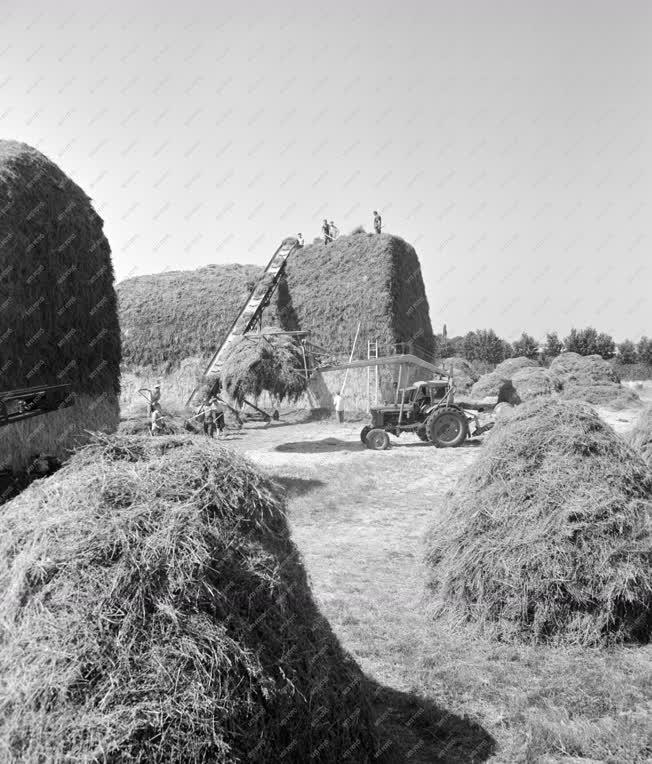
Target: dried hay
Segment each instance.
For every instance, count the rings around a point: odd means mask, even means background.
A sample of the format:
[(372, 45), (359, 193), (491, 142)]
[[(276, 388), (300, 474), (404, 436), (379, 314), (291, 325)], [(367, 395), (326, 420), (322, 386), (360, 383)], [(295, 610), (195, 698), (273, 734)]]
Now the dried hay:
[(652, 473), (635, 450), (609, 428), (590, 407), (551, 399), (526, 403), (497, 422), (479, 459), (465, 472), (427, 533), (427, 561), (430, 571), (429, 587), (435, 614), (469, 622), (492, 635), (507, 640), (574, 642), (588, 645), (623, 640), (648, 640), (652, 622), (652, 574), (650, 547), (650, 515), (652, 508)]
[(652, 406), (648, 406), (641, 413), (627, 439), (629, 443), (641, 453), (645, 461), (652, 467)]
[(461, 393), (468, 392), (479, 377), (478, 373), (466, 359), (457, 356), (444, 358), (441, 363), (442, 369), (447, 372), (452, 371), (453, 382), (457, 391)]
[(223, 389), (238, 403), (242, 403), (245, 399), (257, 400), (265, 390), (278, 402), (286, 400), (294, 402), (305, 392), (307, 384), (302, 353), (299, 345), (289, 337), (284, 335), (270, 336), (250, 334), (240, 339), (233, 347), (223, 364), (221, 377)]
[(112, 436), (83, 449), (53, 477), (36, 483), (5, 507), (0, 519), (0, 581), (3, 643), (0, 666), (4, 682), (0, 737), (5, 757), (23, 761), (137, 761), (237, 762), (272, 761), (365, 762), (373, 757), (373, 729), (358, 667), (340, 646), (313, 602), (301, 558), (291, 539), (281, 498), (264, 477), (240, 457), (216, 444), (183, 436), (158, 437)]
[(508, 358), (497, 365), (494, 371), (504, 377), (511, 379), (516, 372), (526, 368), (539, 368), (539, 364), (535, 361), (526, 357), (520, 356), (521, 357)]
[(497, 397), (499, 402), (505, 402), (517, 405), (520, 401), (509, 377), (503, 375), (494, 371), (483, 375), (480, 378), (472, 387), (470, 393), (473, 398), (478, 399), (493, 397)]
[(635, 392), (621, 385), (618, 377), (612, 366), (599, 355), (582, 356), (568, 351), (554, 359), (550, 366), (550, 374), (561, 389), (561, 397), (566, 400), (577, 400), (596, 405), (619, 409), (640, 405), (640, 398)]
[(556, 381), (547, 370), (538, 366), (533, 367), (523, 367), (514, 373), (511, 380), (513, 386), (519, 399), (523, 402), (542, 395), (550, 395), (558, 389)]

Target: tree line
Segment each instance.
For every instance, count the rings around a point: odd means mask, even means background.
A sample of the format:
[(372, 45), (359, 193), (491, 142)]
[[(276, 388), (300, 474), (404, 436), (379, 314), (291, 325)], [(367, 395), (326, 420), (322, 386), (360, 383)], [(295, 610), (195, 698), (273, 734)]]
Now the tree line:
[(534, 359), (542, 357), (552, 359), (564, 351), (587, 355), (597, 354), (607, 360), (614, 359), (621, 364), (652, 364), (652, 339), (643, 337), (636, 343), (628, 339), (616, 344), (611, 336), (592, 327), (579, 330), (574, 328), (562, 341), (556, 332), (548, 333), (543, 344), (524, 331), (519, 339), (511, 343), (497, 335), (493, 329), (481, 329), (469, 332), (465, 335), (448, 338), (446, 333), (435, 335), (435, 354), (439, 357), (461, 356), (470, 361), (476, 360), (496, 365), (507, 358), (523, 356)]

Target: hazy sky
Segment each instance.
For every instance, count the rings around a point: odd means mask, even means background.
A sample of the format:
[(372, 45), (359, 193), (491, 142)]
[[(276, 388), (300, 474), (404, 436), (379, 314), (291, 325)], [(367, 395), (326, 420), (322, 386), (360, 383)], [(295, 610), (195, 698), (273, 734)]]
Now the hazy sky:
[(333, 218), (344, 234), (361, 223), (370, 231), (373, 209), (381, 210), (386, 230), (412, 242), (420, 257), (435, 331), (445, 322), (451, 335), (489, 326), (512, 340), (524, 329), (538, 335), (592, 324), (620, 339), (652, 333), (650, 304), (651, 268), (652, 3), (647, 0), (380, 1), (312, 3), (301, 0), (266, 2), (17, 1), (0, 0), (0, 137), (23, 140), (45, 153), (88, 192), (104, 220), (118, 277), (228, 262), (265, 264), (283, 237), (302, 231), (307, 241), (318, 235), (322, 217)]

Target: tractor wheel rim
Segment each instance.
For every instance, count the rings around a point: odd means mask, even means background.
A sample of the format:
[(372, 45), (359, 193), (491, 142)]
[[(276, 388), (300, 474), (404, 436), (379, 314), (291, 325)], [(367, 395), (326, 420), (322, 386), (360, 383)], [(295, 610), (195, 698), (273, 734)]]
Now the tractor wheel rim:
[(435, 434), (438, 440), (445, 442), (452, 442), (458, 437), (462, 429), (461, 421), (455, 416), (445, 414), (438, 419), (435, 428)]
[(378, 446), (382, 445), (384, 441), (383, 435), (380, 433), (374, 433), (371, 437), (371, 441), (373, 445), (377, 447)]

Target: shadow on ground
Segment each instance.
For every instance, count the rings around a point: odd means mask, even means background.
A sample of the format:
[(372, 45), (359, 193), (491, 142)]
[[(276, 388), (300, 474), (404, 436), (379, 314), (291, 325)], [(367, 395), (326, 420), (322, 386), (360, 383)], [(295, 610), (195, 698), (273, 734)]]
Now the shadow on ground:
[(462, 762), (476, 763), (486, 761), (495, 751), (496, 743), (493, 737), (480, 725), (440, 708), (429, 700), (414, 693), (402, 692), (389, 687), (384, 687), (367, 678), (369, 696), (376, 719), (379, 749), (375, 760), (384, 764), (429, 764), (435, 762), (444, 762), (451, 764)]
[(293, 498), (303, 496), (318, 488), (322, 487), (326, 485), (323, 481), (316, 479), (307, 479), (295, 477), (277, 476), (272, 476), (273, 481), (284, 488), (287, 498)]
[(275, 447), (275, 451), (284, 452), (311, 453), (346, 451), (361, 451), (365, 450), (365, 446), (359, 441), (345, 441), (334, 438), (327, 438), (317, 441), (303, 441), (283, 443)]

